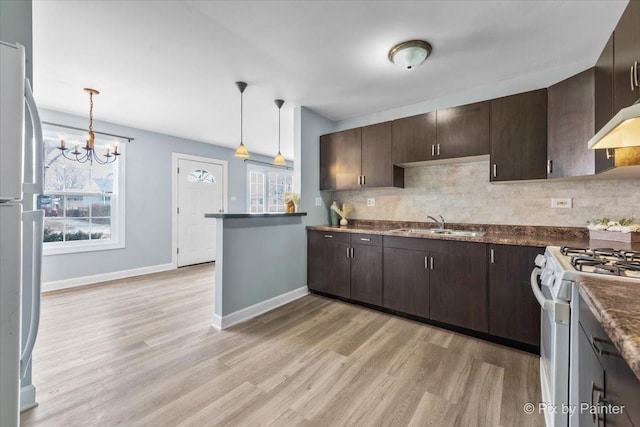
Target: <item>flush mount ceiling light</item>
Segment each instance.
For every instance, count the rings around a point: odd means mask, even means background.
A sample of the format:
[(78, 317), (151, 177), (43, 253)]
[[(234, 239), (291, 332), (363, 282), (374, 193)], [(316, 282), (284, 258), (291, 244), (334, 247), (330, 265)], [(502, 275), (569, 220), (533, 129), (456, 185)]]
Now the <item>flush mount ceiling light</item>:
[(241, 96), (241, 101), (240, 122), (241, 126), (240, 139), (240, 143), (236, 150), (234, 154), (235, 157), (246, 159), (250, 157), (249, 153), (243, 143), (243, 93), (247, 86), (247, 83), (243, 82), (235, 82), (240, 92)]
[(427, 42), (423, 40), (410, 40), (397, 44), (389, 51), (388, 56), (389, 60), (393, 63), (401, 66), (407, 69), (412, 69), (422, 64), (430, 54), (432, 50), (432, 46)]
[(273, 164), (279, 166), (286, 166), (286, 159), (282, 156), (280, 148), (281, 138), (281, 121), (280, 116), (281, 108), (285, 101), (281, 99), (275, 99), (274, 102), (278, 109), (278, 121), (279, 125), (278, 142), (278, 152), (274, 159)]

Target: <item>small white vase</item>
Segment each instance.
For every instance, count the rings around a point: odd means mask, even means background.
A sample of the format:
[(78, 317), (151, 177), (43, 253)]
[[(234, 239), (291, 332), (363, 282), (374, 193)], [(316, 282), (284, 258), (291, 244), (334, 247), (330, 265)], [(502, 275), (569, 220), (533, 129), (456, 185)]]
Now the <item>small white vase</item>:
[(348, 220), (346, 218), (342, 218), (340, 221), (340, 225), (343, 226), (349, 225), (348, 224)]

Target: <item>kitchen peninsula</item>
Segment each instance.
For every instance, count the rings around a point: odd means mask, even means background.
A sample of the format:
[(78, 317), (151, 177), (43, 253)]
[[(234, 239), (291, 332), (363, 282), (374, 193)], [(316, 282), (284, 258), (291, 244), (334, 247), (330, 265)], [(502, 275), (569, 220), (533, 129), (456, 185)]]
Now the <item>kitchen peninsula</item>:
[(305, 249), (306, 243), (302, 218), (307, 213), (209, 213), (204, 216), (216, 221), (216, 243), (215, 304), (213, 326), (219, 329), (223, 329), (308, 294), (304, 267), (291, 266), (291, 260), (296, 260)]

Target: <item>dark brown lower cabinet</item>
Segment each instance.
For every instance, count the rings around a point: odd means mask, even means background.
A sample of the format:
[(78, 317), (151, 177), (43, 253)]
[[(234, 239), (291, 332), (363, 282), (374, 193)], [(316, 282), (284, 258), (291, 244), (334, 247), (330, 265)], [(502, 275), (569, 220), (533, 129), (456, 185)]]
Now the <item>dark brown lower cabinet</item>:
[(383, 255), (382, 247), (356, 244), (352, 244), (351, 261), (351, 299), (362, 302), (379, 306), (382, 306), (382, 287), (383, 279), (382, 275)]
[(580, 325), (579, 346), (579, 366), (580, 372), (579, 379), (580, 401), (595, 405), (620, 407), (624, 406), (621, 412), (610, 411), (600, 416), (596, 423), (592, 418), (580, 418), (580, 425), (594, 425), (610, 427), (627, 427), (640, 426), (640, 382), (625, 360), (621, 355), (591, 311), (587, 303), (580, 296), (579, 305), (579, 321)]
[(308, 252), (307, 281), (309, 289), (346, 298), (350, 298), (350, 260), (349, 256), (350, 240), (350, 235), (347, 233), (334, 233), (314, 231), (308, 231)]
[(429, 275), (426, 266), (428, 253), (421, 251), (384, 247), (384, 269), (383, 292), (383, 307), (409, 314), (429, 318)]
[(438, 241), (437, 249), (430, 252), (429, 268), (430, 319), (482, 332), (488, 332), (487, 297), (487, 260), (486, 245), (479, 243), (469, 243), (446, 241)]
[(530, 276), (533, 269), (536, 255), (544, 253), (544, 248), (503, 245), (489, 245), (490, 256), (489, 269), (489, 334), (536, 346), (540, 346), (540, 307), (532, 292), (530, 284)]

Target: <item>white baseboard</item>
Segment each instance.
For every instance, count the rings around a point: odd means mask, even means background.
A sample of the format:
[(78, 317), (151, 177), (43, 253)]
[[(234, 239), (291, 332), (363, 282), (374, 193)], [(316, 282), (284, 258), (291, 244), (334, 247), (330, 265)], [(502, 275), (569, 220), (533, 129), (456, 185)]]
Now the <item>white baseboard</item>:
[(250, 319), (307, 295), (309, 291), (307, 286), (303, 286), (286, 293), (258, 303), (232, 313), (226, 315), (220, 316), (214, 314), (212, 323), (213, 327), (219, 330), (223, 330), (232, 326)]
[(36, 400), (36, 390), (35, 385), (31, 384), (21, 388), (20, 393), (20, 411), (23, 412), (33, 408), (37, 406), (38, 404)]
[(56, 281), (44, 282), (42, 284), (42, 292), (45, 292), (64, 289), (84, 286), (108, 281), (126, 278), (159, 272), (171, 270), (176, 268), (175, 264), (171, 263), (165, 263), (167, 264), (162, 264), (139, 268), (105, 273), (89, 276), (80, 277)]

